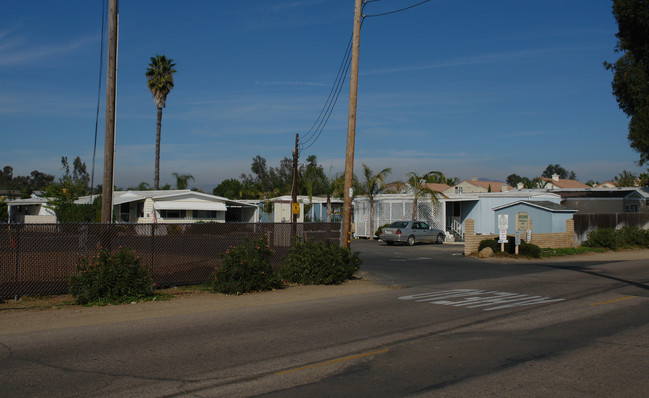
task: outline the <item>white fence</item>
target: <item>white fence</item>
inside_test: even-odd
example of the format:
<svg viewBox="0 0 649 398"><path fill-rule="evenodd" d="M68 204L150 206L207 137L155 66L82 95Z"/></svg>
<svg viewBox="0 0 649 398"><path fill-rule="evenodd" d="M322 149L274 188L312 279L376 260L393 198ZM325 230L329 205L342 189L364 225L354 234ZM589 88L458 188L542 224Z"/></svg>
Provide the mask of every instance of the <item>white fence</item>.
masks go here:
<svg viewBox="0 0 649 398"><path fill-rule="evenodd" d="M413 216L413 208L414 198L406 196L395 198L393 197L388 199L378 198L374 199L374 224L372 228L370 225L370 203L368 198L363 197L354 199L354 209L353 216L355 237L369 238L374 236L374 232L382 225L391 223L395 221L411 220ZM434 206L429 197L418 198L417 213L416 219L425 221L434 228L445 230L445 217L444 210L445 206L441 202Z"/></svg>

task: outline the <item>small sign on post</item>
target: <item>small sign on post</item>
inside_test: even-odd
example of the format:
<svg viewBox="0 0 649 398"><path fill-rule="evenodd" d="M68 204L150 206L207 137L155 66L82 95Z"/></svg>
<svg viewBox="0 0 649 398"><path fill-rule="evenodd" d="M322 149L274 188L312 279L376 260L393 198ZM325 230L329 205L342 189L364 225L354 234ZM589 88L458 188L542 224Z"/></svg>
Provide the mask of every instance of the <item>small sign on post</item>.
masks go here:
<svg viewBox="0 0 649 398"><path fill-rule="evenodd" d="M300 213L300 207L299 203L292 203L292 214L297 215L301 214Z"/></svg>
<svg viewBox="0 0 649 398"><path fill-rule="evenodd" d="M499 214L498 217L499 237L499 241L497 242L501 244L501 252L504 252L504 244L509 242L507 240L508 218L508 214Z"/></svg>

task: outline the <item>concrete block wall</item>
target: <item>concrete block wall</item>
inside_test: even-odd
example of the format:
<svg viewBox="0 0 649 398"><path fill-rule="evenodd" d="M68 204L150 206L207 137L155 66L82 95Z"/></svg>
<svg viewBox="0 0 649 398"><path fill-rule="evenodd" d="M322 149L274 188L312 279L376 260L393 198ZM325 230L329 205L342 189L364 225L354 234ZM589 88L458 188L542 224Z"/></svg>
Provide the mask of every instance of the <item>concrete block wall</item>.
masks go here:
<svg viewBox="0 0 649 398"><path fill-rule="evenodd" d="M566 221L566 232L556 233L532 233L532 238L530 243L534 244L542 248L566 248L575 246L574 221L571 219ZM475 235L475 222L472 218L465 221L465 243L464 254L469 255L477 252L481 241L487 239L493 239L499 236L494 234L488 235Z"/></svg>

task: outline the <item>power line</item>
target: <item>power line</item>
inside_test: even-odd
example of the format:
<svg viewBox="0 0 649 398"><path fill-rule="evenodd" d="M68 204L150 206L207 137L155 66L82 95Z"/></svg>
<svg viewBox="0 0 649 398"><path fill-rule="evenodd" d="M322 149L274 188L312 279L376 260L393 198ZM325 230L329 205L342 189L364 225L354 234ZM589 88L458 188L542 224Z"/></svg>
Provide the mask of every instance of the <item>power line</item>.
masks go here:
<svg viewBox="0 0 649 398"><path fill-rule="evenodd" d="M351 56L352 38L350 37L344 57L339 68L338 73L323 107L320 113L311 127L304 135L300 143L299 149L302 152L312 147L319 138L324 130L332 114L346 79L351 61ZM366 15L362 13L361 23L361 27L366 17L377 17L389 15L405 11L429 2L431 0L425 0L418 3L399 9L383 13ZM381 0L364 0L362 6L362 11L368 3L377 2Z"/></svg>
<svg viewBox="0 0 649 398"><path fill-rule="evenodd" d="M338 80L336 85L331 89L335 89L335 93L328 105L326 116L321 118L317 129L309 138L303 141L301 151L308 149L313 146L324 130L332 114L345 82L351 61L351 53L344 60L344 65L342 66L343 74Z"/></svg>
<svg viewBox="0 0 649 398"><path fill-rule="evenodd" d="M332 85L329 95L317 119L308 131L304 135L303 144L306 144L313 139L316 134L317 133L313 131L317 124L319 129L322 124L323 119L324 121L323 115L330 110L334 96L337 100L337 94L338 88L344 80L346 75L346 71L351 52L352 37L350 37L345 54L339 68L338 73L334 82ZM340 76L344 74L343 78Z"/></svg>
<svg viewBox="0 0 649 398"><path fill-rule="evenodd" d="M430 1L431 0L425 0L415 4L414 4L410 6L395 10L379 14L363 15L364 18L377 17L393 14L408 10L409 9L419 6Z"/></svg>

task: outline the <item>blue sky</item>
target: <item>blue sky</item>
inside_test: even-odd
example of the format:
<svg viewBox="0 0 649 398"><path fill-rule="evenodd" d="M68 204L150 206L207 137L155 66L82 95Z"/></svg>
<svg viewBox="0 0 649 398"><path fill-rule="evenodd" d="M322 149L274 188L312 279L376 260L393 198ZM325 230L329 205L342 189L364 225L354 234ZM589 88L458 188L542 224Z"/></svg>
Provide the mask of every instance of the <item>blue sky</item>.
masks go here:
<svg viewBox="0 0 649 398"><path fill-rule="evenodd" d="M602 66L603 60L615 61L616 25L609 0L469 1L433 0L412 10L381 17L365 18L361 34L355 170L358 174L364 162L375 170L392 167L391 180L401 179L407 172L443 171L448 177L505 179L511 172L532 178L540 175L550 162L575 171L580 181L611 179L624 169L638 173L637 154L627 145L627 120L610 92L611 73ZM248 173L252 158L259 154L275 167L284 156L290 157L296 133L306 133L318 117L334 81L352 30L354 0L277 0L219 1L121 0L120 14L115 185L124 188L153 180L156 110L144 76L151 55L164 54L178 63L174 90L170 93L163 116L161 156L161 183L175 183L172 172L193 174L196 185L209 192L221 181ZM15 175L28 175L33 169L61 176L60 157L81 157L91 169L99 77L102 0L37 1L4 0L0 22L0 167L12 165ZM317 141L300 156L315 155L328 172L343 172L347 123L349 84L347 80L326 128ZM103 71L95 183L101 183L104 127L105 72ZM384 0L366 4L365 15L379 14L414 4L419 0Z"/></svg>

